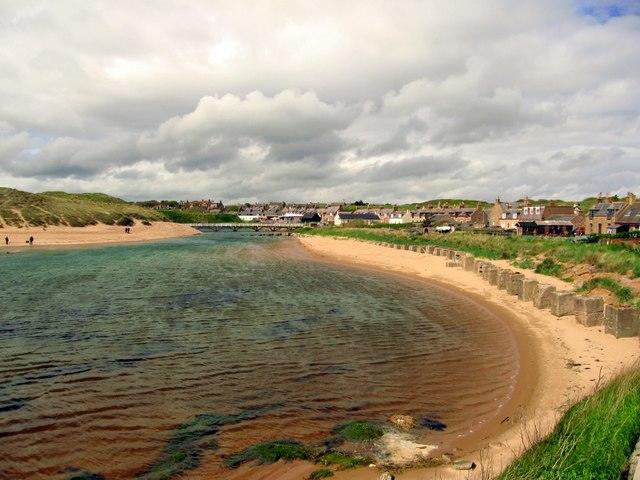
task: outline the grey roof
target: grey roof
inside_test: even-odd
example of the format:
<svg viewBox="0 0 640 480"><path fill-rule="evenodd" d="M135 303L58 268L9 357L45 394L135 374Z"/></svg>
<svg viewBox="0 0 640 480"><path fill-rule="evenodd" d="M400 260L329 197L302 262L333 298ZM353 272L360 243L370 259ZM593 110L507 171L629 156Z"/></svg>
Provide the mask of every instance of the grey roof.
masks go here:
<svg viewBox="0 0 640 480"><path fill-rule="evenodd" d="M621 211L617 217L617 223L622 224L640 224L640 202L635 202L628 205Z"/></svg>
<svg viewBox="0 0 640 480"><path fill-rule="evenodd" d="M614 215L619 211L624 208L626 202L612 202L610 203L606 202L595 204L589 211L589 217L608 217L610 218Z"/></svg>
<svg viewBox="0 0 640 480"><path fill-rule="evenodd" d="M346 220L380 220L380 217L376 214L372 212L360 213L356 213L340 212L339 215L341 219Z"/></svg>

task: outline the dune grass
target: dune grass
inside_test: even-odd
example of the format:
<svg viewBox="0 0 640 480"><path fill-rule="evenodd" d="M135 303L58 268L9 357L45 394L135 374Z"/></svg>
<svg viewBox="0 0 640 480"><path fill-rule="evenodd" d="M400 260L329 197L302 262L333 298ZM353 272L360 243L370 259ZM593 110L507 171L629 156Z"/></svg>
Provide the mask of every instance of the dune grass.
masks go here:
<svg viewBox="0 0 640 480"><path fill-rule="evenodd" d="M611 292L621 304L625 305L631 303L635 299L635 295L632 289L624 286L614 279L603 277L596 277L586 282L576 290L579 293L588 293L597 287L601 287Z"/></svg>
<svg viewBox="0 0 640 480"><path fill-rule="evenodd" d="M633 247L622 244L576 243L566 238L512 236L508 237L464 232L456 232L448 234L433 234L423 235L402 231L364 228L360 229L329 227L317 229L305 229L300 232L316 235L349 238L371 241L382 241L395 244L432 245L466 252L480 258L518 260L528 258L545 257L557 264L568 266L586 264L594 266L596 271L617 273L634 278L640 277L640 251ZM552 266L548 263L543 269ZM561 274L557 270L554 274Z"/></svg>
<svg viewBox="0 0 640 480"><path fill-rule="evenodd" d="M122 217L130 217L138 220L157 221L165 219L161 214L127 202L121 199L100 193L74 194L62 192L46 192L37 194L6 188L0 188L0 224L20 227L33 226L62 225L78 227L103 223L109 225L115 225Z"/></svg>
<svg viewBox="0 0 640 480"><path fill-rule="evenodd" d="M567 411L551 434L528 450L508 467L497 479L501 480L573 480L582 479L605 480L616 480L620 478L629 458L640 435L640 370L635 369L616 378L603 388L592 395L577 403Z"/></svg>

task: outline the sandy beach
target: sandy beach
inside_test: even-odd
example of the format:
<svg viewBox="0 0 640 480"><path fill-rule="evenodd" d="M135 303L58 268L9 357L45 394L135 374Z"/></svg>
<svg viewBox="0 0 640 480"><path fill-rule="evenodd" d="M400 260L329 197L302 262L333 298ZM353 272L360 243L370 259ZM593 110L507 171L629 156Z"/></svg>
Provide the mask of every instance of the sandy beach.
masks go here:
<svg viewBox="0 0 640 480"><path fill-rule="evenodd" d="M454 471L450 467L409 470L395 474L400 480L488 478L498 473L523 450L524 439L533 435L533 431L549 431L567 406L591 392L608 378L637 361L640 355L637 338L617 339L604 333L602 327L588 328L578 324L573 316L557 318L547 311L534 309L531 303L524 302L490 285L472 272L446 267L444 258L402 250L392 249L354 240L319 237L304 237L299 240L309 251L332 262L350 262L418 277L443 284L490 303L503 312L505 321L510 322L523 350L521 358L521 373L525 378L520 382L511 403L497 411L494 425L488 425L479 438L477 434L462 442L464 456L480 466L473 471ZM357 480L377 479L381 471L376 468L365 468L353 471L337 472L334 478ZM263 479L278 478L275 471L287 471L291 478L305 478L301 466L281 464L265 469ZM299 468L299 477L291 473Z"/></svg>
<svg viewBox="0 0 640 480"><path fill-rule="evenodd" d="M32 227L24 228L8 227L0 228L0 249L11 250L30 248L75 246L105 244L139 242L196 235L200 233L195 229L186 225L168 222L155 222L150 225L144 225L139 221L131 229L131 233L125 233L125 227L100 224L83 227L49 226L45 227ZM28 244L28 240L31 235L34 239L33 247ZM9 237L9 245L5 245L5 237Z"/></svg>

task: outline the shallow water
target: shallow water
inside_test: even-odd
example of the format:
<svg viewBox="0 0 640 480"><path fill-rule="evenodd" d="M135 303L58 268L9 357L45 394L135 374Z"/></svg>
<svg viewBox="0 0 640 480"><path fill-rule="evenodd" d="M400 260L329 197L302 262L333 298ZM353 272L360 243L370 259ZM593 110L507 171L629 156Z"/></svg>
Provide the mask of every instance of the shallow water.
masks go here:
<svg viewBox="0 0 640 480"><path fill-rule="evenodd" d="M309 257L294 240L242 234L213 233L195 237L148 244L84 249L28 252L0 256L0 478L21 479L67 478L72 467L111 479L135 478L160 462L167 445L176 439L176 428L196 416L209 422L205 444L194 445L193 468L203 461L218 466L221 457L258 441L287 438L310 442L326 438L337 424L358 418L383 422L394 413L409 413L425 419L425 427L417 432L418 440L427 443L451 442L490 419L513 391L517 369L517 353L512 335L503 323L482 306L441 287L374 271L323 263ZM219 466L219 478L224 478L224 467Z"/></svg>

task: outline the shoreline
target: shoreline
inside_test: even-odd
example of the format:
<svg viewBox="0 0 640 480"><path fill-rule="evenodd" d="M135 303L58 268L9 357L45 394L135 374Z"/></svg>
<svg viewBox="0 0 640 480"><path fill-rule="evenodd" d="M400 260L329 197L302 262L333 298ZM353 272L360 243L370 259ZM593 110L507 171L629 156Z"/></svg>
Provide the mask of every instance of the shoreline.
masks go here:
<svg viewBox="0 0 640 480"><path fill-rule="evenodd" d="M72 247L111 245L135 243L198 235L199 231L187 225L169 222L153 222L149 225L144 225L137 220L135 225L131 227L131 233L124 233L125 227L119 226L100 224L82 227L57 226L35 227L8 227L0 228L0 252L14 253L36 249L56 249ZM30 246L26 240L32 235L34 238L34 244ZM5 236L9 237L10 241L9 245L5 245Z"/></svg>
<svg viewBox="0 0 640 480"><path fill-rule="evenodd" d="M516 340L522 362L516 388L509 402L499 410L493 422L493 428L484 428L471 434L460 442L463 453L480 467L472 471L455 471L449 467L415 468L396 473L396 478L409 480L434 479L486 478L487 473L497 475L526 448L527 438L549 432L567 407L592 392L597 385L633 364L640 354L637 338L616 339L603 333L602 327L585 327L578 324L573 316L557 318L547 311L535 309L503 291L489 285L473 273L458 269L445 268L445 258L398 249L391 249L358 240L321 237L298 237L299 241L311 254L331 262L349 263L401 274L442 285L453 291L494 307L506 314L501 317L508 325ZM370 467L334 473L337 480L376 480L381 471ZM507 425L500 421L510 405L512 414Z"/></svg>

